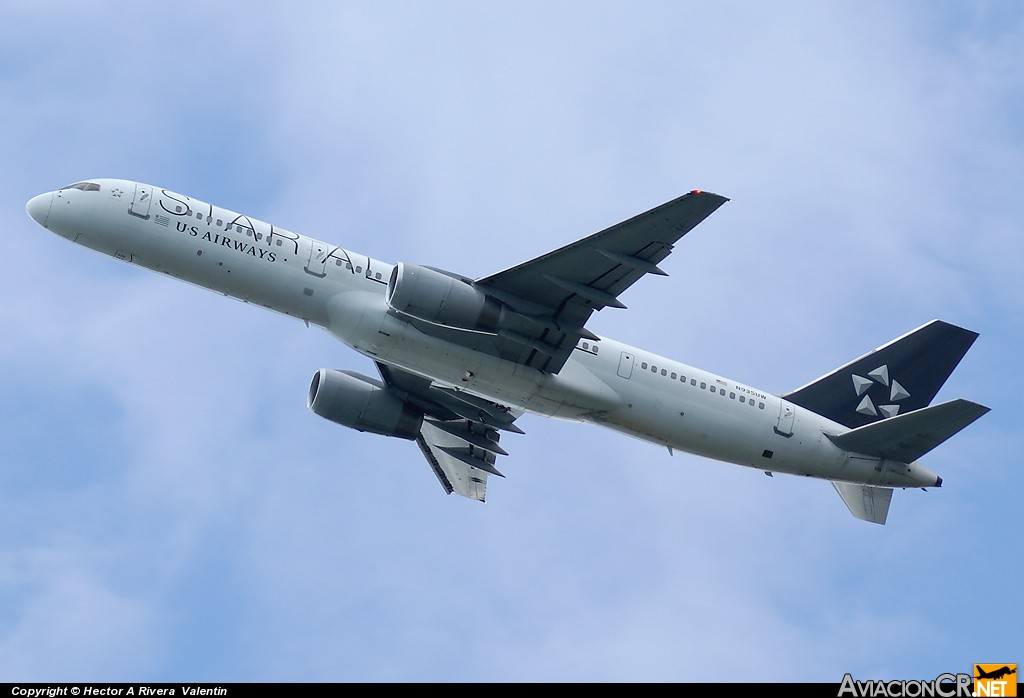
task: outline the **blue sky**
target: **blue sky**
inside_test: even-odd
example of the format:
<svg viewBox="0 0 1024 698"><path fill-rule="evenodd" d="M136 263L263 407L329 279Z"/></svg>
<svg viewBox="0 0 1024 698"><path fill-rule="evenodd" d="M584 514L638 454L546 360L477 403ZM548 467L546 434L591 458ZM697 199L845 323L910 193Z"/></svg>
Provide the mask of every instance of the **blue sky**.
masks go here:
<svg viewBox="0 0 1024 698"><path fill-rule="evenodd" d="M1024 204L1024 10L1012 3L317 3L257 7L247 3L13 2L0 8L0 78L3 248L0 279L0 681L821 681L930 678L983 662L1024 662L1020 625L1021 350L1024 345ZM307 381L322 366L373 372L370 362L318 330L76 247L36 226L23 211L30 196L89 177L125 177L172 189L392 262L409 260L481 277L553 249L698 187L732 198L663 263L670 277L646 279L623 298L629 309L595 314L590 329L776 393L792 389L936 317L979 331L981 336L938 397L975 399L993 410L924 461L946 481L941 491L897 493L885 528L854 520L829 484L763 474L665 450L592 427L526 417L485 505L444 495L413 444L346 431L305 410Z"/></svg>

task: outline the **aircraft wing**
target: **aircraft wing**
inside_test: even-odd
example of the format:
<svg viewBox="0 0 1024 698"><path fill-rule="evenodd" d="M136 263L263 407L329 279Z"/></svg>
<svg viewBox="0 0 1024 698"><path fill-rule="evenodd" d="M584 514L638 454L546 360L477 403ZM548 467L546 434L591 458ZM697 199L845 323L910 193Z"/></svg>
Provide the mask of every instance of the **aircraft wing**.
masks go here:
<svg viewBox="0 0 1024 698"><path fill-rule="evenodd" d="M511 329L517 338L498 342L499 353L520 352L522 363L553 374L561 369L580 337L595 337L583 328L593 311L608 307L625 308L617 297L646 274L667 275L657 265L669 255L675 243L729 199L709 192L693 191L676 199L566 246L504 271L477 280L476 285L525 315L550 319L548 326L526 323ZM524 336L535 343L532 347L523 341Z"/></svg>
<svg viewBox="0 0 1024 698"><path fill-rule="evenodd" d="M493 466L495 455L484 451L479 454L482 458L472 455L473 446L450 434L425 420L416 441L428 463L447 494L455 493L468 498L485 502L487 478L489 473L500 474Z"/></svg>
<svg viewBox="0 0 1024 698"><path fill-rule="evenodd" d="M467 331L410 318L405 319L421 332L548 373L558 373L581 338L597 340L584 326L593 312L609 306L625 308L618 296L646 274L666 275L657 265L669 255L677 241L728 200L724 197L706 192L693 191L681 197L571 244L499 273L475 280L461 279L512 309L495 333Z"/></svg>
<svg viewBox="0 0 1024 698"><path fill-rule="evenodd" d="M399 396L423 410L425 414L416 443L447 494L455 493L471 499L485 501L488 474L504 477L495 466L498 455L508 455L499 445L499 430L523 433L513 422L518 415L503 406L463 392L434 384L428 379L378 362L377 367L389 388Z"/></svg>

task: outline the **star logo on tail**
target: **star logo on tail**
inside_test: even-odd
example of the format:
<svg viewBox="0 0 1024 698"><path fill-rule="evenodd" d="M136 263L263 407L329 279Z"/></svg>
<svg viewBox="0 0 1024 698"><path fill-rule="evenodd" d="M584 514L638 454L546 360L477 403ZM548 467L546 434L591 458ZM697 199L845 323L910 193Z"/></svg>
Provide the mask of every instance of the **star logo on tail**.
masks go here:
<svg viewBox="0 0 1024 698"><path fill-rule="evenodd" d="M889 418L895 416L899 413L900 405L895 403L910 397L910 393L896 380L890 380L888 366L883 364L868 373L866 377L853 374L852 379L856 395L862 398L856 408L857 413L869 416L879 416L883 418ZM876 395L874 400L885 403L876 405L872 398L872 394Z"/></svg>

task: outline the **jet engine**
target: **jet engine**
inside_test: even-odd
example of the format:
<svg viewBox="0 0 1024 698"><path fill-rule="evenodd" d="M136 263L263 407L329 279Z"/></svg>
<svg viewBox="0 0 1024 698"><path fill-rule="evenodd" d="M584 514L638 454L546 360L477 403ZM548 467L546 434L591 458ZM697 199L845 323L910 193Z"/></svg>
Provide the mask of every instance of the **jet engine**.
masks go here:
<svg viewBox="0 0 1024 698"><path fill-rule="evenodd" d="M508 311L501 302L478 289L467 279L427 267L400 262L394 267L387 286L386 301L391 308L398 312L430 323L472 331L495 332L499 326L504 325Z"/></svg>
<svg viewBox="0 0 1024 698"><path fill-rule="evenodd" d="M394 395L382 382L353 371L340 371L328 369L321 369L313 376L308 394L307 405L312 412L330 421L361 431L412 440L418 435L423 419L423 411Z"/></svg>

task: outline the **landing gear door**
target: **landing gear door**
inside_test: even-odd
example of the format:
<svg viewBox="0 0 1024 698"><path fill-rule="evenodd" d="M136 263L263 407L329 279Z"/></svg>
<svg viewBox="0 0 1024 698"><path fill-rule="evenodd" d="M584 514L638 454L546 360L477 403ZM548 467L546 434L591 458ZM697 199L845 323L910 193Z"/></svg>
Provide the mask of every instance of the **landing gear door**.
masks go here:
<svg viewBox="0 0 1024 698"><path fill-rule="evenodd" d="M146 220L150 217L149 212L152 199L152 188L148 185L136 183L135 190L132 202L129 209L130 214Z"/></svg>

